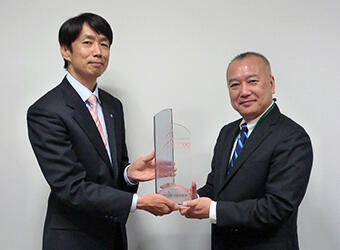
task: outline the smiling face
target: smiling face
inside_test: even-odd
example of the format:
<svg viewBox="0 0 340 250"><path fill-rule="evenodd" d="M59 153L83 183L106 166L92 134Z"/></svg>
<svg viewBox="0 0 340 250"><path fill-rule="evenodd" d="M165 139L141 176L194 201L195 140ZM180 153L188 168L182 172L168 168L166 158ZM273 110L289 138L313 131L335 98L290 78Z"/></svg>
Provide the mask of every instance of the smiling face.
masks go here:
<svg viewBox="0 0 340 250"><path fill-rule="evenodd" d="M250 55L240 59L237 59L230 64L227 74L228 86L231 103L234 109L239 112L246 122L248 122L258 117L269 107L272 102L272 96L275 92L275 81L273 76L271 76L269 68L261 57L254 55Z"/></svg>
<svg viewBox="0 0 340 250"><path fill-rule="evenodd" d="M71 75L81 83L87 87L92 90L96 83L96 79L104 72L108 65L109 58L110 52L110 47L109 40L103 34L99 34L92 29L87 23L84 23L81 30L80 34L72 44L72 50L71 50L65 46L61 46L61 52L63 57L68 63L68 70Z"/></svg>

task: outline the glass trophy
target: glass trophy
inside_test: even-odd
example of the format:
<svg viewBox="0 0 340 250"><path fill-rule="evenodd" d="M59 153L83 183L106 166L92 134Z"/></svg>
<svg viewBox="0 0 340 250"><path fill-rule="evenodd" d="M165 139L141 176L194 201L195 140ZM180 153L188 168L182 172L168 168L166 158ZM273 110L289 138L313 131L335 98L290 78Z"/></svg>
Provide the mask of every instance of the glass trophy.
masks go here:
<svg viewBox="0 0 340 250"><path fill-rule="evenodd" d="M186 180L189 180L187 175L180 176L182 179L176 176L175 167L180 170L179 172L183 174L186 166L190 165L190 131L182 125L173 122L172 109L165 109L158 113L154 117L154 138L155 160L155 192L163 195L181 205L184 201L192 199L190 188L176 184L175 177L182 180L186 176Z"/></svg>

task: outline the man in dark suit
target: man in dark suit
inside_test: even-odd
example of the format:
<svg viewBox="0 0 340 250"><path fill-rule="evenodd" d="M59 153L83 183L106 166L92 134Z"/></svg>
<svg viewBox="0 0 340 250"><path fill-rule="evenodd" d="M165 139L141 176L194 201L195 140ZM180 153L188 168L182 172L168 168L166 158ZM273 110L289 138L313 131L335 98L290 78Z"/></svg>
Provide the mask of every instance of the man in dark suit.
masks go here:
<svg viewBox="0 0 340 250"><path fill-rule="evenodd" d="M275 89L275 81L272 75L269 62L263 55L252 52L247 52L235 57L228 66L227 75L228 88L232 106L235 110L239 112L242 118L223 127L215 145L211 171L208 176L206 184L198 190L199 198L184 203L187 208L181 209L181 213L189 218L210 218L212 225L212 249L217 250L227 249L252 250L298 250L297 221L298 208L305 194L311 170L313 156L310 138L302 127L281 113L277 105L272 99Z"/></svg>
<svg viewBox="0 0 340 250"><path fill-rule="evenodd" d="M68 250L102 250L111 249L122 250L127 249L125 225L129 212L138 209L143 209L155 215L163 215L179 208L177 204L156 193L140 197L136 193L139 181L146 181L154 178L154 167L153 154L141 158L129 165L128 156L125 141L125 135L123 111L120 101L97 87L97 79L105 70L108 64L110 49L112 42L112 31L109 24L100 16L88 12L67 20L61 27L59 33L60 50L65 62L65 68L69 71L60 84L43 96L30 107L27 115L29 138L41 169L51 189L44 228L43 249Z"/></svg>

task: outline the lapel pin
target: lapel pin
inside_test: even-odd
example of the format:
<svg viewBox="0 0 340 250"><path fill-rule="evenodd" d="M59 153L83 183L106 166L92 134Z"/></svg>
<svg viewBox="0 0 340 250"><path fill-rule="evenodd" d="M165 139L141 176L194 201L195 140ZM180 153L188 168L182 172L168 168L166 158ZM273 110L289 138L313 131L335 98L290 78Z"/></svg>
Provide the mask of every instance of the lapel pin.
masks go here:
<svg viewBox="0 0 340 250"><path fill-rule="evenodd" d="M113 118L113 114L111 112L110 117Z"/></svg>

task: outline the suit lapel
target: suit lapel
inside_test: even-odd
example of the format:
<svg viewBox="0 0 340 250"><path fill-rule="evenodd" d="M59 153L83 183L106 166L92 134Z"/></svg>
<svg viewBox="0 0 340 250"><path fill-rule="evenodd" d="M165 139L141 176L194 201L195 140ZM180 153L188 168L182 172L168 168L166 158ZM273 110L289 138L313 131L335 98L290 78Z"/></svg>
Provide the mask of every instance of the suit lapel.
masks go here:
<svg viewBox="0 0 340 250"><path fill-rule="evenodd" d="M261 122L254 130L248 139L242 150L239 155L239 156L235 161L233 168L231 170L229 175L224 174L224 180L219 190L220 193L224 188L242 167L250 156L261 144L267 137L271 134L275 124L280 114L279 108L275 105L273 109ZM226 165L224 172L225 174L227 166ZM231 152L232 151L227 155L230 156ZM227 161L229 164L229 157ZM239 127L238 130L239 133ZM234 144L234 140L233 141Z"/></svg>
<svg viewBox="0 0 340 250"><path fill-rule="evenodd" d="M118 167L117 158L116 143L115 122L115 111L113 106L109 105L109 103L105 96L99 88L99 97L102 103L102 107L105 123L108 136L110 150L112 163L115 178L116 177L118 177L118 172L117 165Z"/></svg>
<svg viewBox="0 0 340 250"><path fill-rule="evenodd" d="M66 105L73 109L73 118L83 130L88 137L91 142L98 153L107 165L111 168L110 161L106 149L96 125L88 109L83 101L67 80L65 77L62 83L62 89L65 99Z"/></svg>
<svg viewBox="0 0 340 250"><path fill-rule="evenodd" d="M227 137L223 139L223 143L224 143L222 147L223 150L221 162L223 163L223 166L221 166L219 172L219 176L221 179L219 183L224 183L225 179L227 175L227 170L229 162L230 156L231 155L235 139L239 133L239 124L241 120L241 119L234 123L234 125L230 132L225 136Z"/></svg>

